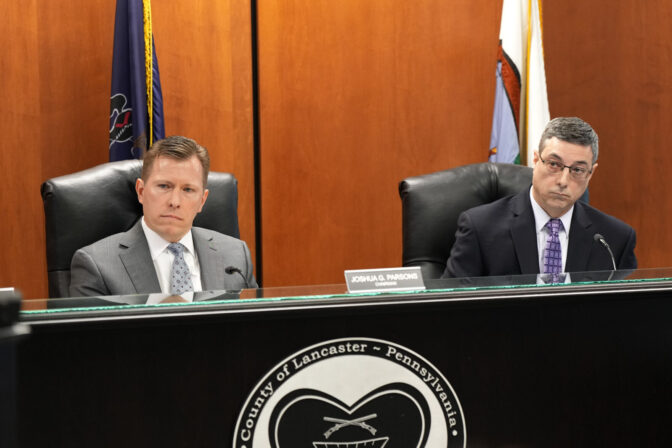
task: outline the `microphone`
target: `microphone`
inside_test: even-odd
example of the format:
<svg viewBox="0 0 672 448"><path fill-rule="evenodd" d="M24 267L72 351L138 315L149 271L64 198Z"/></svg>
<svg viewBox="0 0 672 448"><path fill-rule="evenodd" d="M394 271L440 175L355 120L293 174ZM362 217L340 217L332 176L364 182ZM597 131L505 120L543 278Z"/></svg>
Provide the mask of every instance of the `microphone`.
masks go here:
<svg viewBox="0 0 672 448"><path fill-rule="evenodd" d="M238 273L242 278L244 282L246 289L250 289L249 284L246 278L240 269L234 266L229 266L225 268L225 272L230 275L234 273Z"/></svg>
<svg viewBox="0 0 672 448"><path fill-rule="evenodd" d="M611 258L613 268L614 272L617 269L614 256L612 250L611 250L609 245L606 240L601 234L597 233L593 236L594 241L598 242L603 246L605 247L609 254Z"/></svg>

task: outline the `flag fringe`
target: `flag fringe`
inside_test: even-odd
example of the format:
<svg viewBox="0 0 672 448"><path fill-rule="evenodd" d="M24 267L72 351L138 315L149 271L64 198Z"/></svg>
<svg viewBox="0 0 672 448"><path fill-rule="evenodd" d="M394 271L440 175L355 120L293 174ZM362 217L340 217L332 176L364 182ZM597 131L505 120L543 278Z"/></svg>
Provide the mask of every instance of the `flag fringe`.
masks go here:
<svg viewBox="0 0 672 448"><path fill-rule="evenodd" d="M147 106L149 126L149 140L148 149L153 145L153 60L152 55L153 53L151 7L151 0L143 0L143 22L145 59L145 72L147 95Z"/></svg>

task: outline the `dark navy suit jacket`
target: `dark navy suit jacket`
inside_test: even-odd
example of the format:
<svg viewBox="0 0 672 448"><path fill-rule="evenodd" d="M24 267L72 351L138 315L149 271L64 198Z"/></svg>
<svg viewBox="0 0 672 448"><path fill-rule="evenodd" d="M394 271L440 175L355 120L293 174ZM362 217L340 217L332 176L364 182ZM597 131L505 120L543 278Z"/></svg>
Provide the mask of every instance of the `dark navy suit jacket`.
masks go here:
<svg viewBox="0 0 672 448"><path fill-rule="evenodd" d="M443 277L466 277L535 274L539 274L539 259L534 217L528 188L521 193L467 210L459 216L455 243L452 248ZM599 232L611 246L618 270L636 269L637 263L635 254L636 234L633 228L621 221L579 201L575 205L571 223L565 272L599 271L612 269L611 259L606 248L594 240L594 235Z"/></svg>

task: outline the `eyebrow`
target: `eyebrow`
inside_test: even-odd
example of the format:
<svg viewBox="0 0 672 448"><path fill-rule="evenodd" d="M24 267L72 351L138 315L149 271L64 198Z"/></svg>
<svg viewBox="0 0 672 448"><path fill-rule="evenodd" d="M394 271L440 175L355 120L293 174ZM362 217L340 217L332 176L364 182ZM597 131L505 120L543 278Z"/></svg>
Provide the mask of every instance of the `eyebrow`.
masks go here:
<svg viewBox="0 0 672 448"><path fill-rule="evenodd" d="M548 156L550 159L551 157L564 164L565 164L564 160L560 157L554 153L550 153ZM579 164L588 166L590 164L587 162L582 160L574 162L570 165L565 165L568 166L572 166L579 165Z"/></svg>

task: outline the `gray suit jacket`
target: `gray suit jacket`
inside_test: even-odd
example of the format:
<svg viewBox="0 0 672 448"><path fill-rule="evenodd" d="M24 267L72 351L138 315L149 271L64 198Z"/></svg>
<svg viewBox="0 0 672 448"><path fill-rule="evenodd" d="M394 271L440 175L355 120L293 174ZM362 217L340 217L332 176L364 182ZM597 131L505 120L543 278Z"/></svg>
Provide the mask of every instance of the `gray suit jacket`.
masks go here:
<svg viewBox="0 0 672 448"><path fill-rule="evenodd" d="M70 296L88 296L160 293L161 289L140 220L129 231L116 234L78 250L73 257L71 264ZM256 288L257 284L253 274L253 268L249 250L245 242L217 232L193 226L192 232L195 249L200 264L202 286L204 290L216 290ZM228 273L224 270L230 266L240 269L242 276L236 272Z"/></svg>

